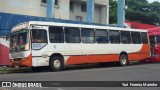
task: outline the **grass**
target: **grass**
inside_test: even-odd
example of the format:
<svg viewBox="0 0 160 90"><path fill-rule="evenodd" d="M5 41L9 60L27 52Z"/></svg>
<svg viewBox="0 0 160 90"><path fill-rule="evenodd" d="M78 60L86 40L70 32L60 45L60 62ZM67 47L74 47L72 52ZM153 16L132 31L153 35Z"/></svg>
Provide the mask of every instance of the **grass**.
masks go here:
<svg viewBox="0 0 160 90"><path fill-rule="evenodd" d="M0 74L4 74L9 72L10 71L9 68L5 67L0 67Z"/></svg>
<svg viewBox="0 0 160 90"><path fill-rule="evenodd" d="M0 67L0 74L4 74L13 73L18 73L27 72L31 72L31 68L26 67L16 68L4 67Z"/></svg>

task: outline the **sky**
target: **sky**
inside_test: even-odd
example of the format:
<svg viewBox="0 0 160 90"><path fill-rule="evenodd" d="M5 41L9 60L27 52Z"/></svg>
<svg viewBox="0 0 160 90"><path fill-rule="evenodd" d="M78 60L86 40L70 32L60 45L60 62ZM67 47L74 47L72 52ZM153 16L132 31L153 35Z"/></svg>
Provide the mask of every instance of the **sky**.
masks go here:
<svg viewBox="0 0 160 90"><path fill-rule="evenodd" d="M151 3L155 1L159 1L160 3L160 0L148 0L149 3Z"/></svg>

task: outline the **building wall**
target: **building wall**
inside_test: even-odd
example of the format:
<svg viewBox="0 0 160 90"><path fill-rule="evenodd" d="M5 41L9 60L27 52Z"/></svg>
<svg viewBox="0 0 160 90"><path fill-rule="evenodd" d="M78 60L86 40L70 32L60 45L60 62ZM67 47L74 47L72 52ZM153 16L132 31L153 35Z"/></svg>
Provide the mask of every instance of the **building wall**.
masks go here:
<svg viewBox="0 0 160 90"><path fill-rule="evenodd" d="M0 0L1 4L0 2L0 12L12 13L15 14L29 15L36 16L45 16L45 10L46 12L45 8L41 7L41 3L40 0Z"/></svg>
<svg viewBox="0 0 160 90"><path fill-rule="evenodd" d="M109 0L95 0L95 6L94 19L94 23L108 24L109 20ZM78 0L74 1L76 0L71 0L73 3L74 10L70 11L70 20L76 20L77 15L78 16L82 18L82 21L86 21L86 12L82 12L81 9L81 4L84 3L82 4L86 3L86 0Z"/></svg>
<svg viewBox="0 0 160 90"><path fill-rule="evenodd" d="M42 5L41 0L0 0L0 12L10 13L15 14L27 15L34 16L46 17L46 6L44 5ZM81 3L86 3L86 0L73 0L71 1L76 1L76 3L74 3L74 10L72 13L70 10L70 0L58 0L59 3L58 6L54 6L55 10L55 18L60 19L64 19L68 20L68 19L72 20L76 20L76 16L81 17L82 17L82 21L86 21L86 12L81 12ZM95 18L94 23L108 24L109 10L108 8L109 4L108 5L109 0L95 0Z"/></svg>

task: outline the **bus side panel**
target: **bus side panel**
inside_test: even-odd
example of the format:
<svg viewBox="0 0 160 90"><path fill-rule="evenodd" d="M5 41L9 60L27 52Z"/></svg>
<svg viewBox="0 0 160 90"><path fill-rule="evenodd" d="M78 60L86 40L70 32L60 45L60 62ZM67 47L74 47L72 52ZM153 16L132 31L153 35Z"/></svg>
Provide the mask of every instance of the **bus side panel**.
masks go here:
<svg viewBox="0 0 160 90"><path fill-rule="evenodd" d="M133 54L129 54L128 56L128 60L131 60L129 61L134 60L141 60L146 59L150 57L150 54L148 53L145 54L141 53L137 53Z"/></svg>
<svg viewBox="0 0 160 90"><path fill-rule="evenodd" d="M137 52L128 54L128 60L141 60L145 59L150 58L150 45L148 44L143 44L141 50Z"/></svg>
<svg viewBox="0 0 160 90"><path fill-rule="evenodd" d="M108 54L110 55L97 55L83 56L70 56L66 62L66 64L70 65L71 64L82 64L93 63L108 62L118 62L119 60L119 55L117 54L112 54L114 55Z"/></svg>
<svg viewBox="0 0 160 90"><path fill-rule="evenodd" d="M71 56L66 60L66 64L79 64L92 63L107 62L117 62L119 61L119 57L120 51L122 52L119 48L119 50L115 48L113 49L112 47L113 50L111 50L113 54L99 54L95 55L97 54L89 55L75 56ZM150 49L150 46L147 44L143 44L145 45L140 46L142 45L136 45L128 46L132 49L133 47L133 50L128 53L128 60L140 60L145 59L150 57L150 51L149 53ZM137 48L141 48L140 47L142 48L138 50ZM117 54L115 53L117 50ZM134 50L137 52L132 51ZM121 49L124 50L126 49ZM114 52L112 51L114 50Z"/></svg>

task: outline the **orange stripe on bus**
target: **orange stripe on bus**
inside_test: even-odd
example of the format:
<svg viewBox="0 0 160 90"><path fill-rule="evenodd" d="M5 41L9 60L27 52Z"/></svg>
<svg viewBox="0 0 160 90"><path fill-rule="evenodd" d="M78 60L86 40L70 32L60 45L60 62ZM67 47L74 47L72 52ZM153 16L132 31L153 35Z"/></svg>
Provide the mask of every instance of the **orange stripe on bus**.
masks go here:
<svg viewBox="0 0 160 90"><path fill-rule="evenodd" d="M147 54L141 53L142 54L138 53L140 54L136 53L138 54L128 54L128 60L142 60L150 57L150 53L145 53Z"/></svg>
<svg viewBox="0 0 160 90"><path fill-rule="evenodd" d="M115 62L119 60L119 55L118 54L116 55L98 55L84 56L70 56L66 63L67 64L83 64L92 63L105 62Z"/></svg>
<svg viewBox="0 0 160 90"><path fill-rule="evenodd" d="M150 58L150 45L146 44L143 44L143 45L140 51L139 51L135 53L128 54L128 60L140 60L148 58Z"/></svg>
<svg viewBox="0 0 160 90"><path fill-rule="evenodd" d="M119 60L119 54L108 54L104 55L96 55L82 56L71 56L67 59L66 64L83 64L92 63L107 62L118 62ZM143 45L141 50L137 52L135 52L128 54L128 60L140 60L145 59L150 57L150 45L146 44Z"/></svg>
<svg viewBox="0 0 160 90"><path fill-rule="evenodd" d="M148 44L143 44L142 48L141 49L138 53L144 53L148 52L149 54L150 50L150 45Z"/></svg>

